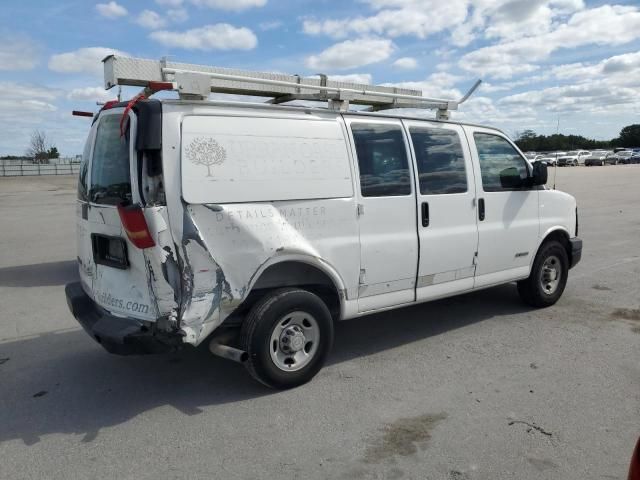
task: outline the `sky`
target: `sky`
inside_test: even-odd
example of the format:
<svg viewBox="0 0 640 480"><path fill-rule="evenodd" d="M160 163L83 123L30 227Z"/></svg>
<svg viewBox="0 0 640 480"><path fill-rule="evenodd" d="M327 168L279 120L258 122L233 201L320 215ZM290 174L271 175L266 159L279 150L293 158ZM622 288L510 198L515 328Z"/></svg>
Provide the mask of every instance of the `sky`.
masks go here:
<svg viewBox="0 0 640 480"><path fill-rule="evenodd" d="M640 0L607 2L582 0L172 0L27 0L17 1L3 0L0 22L0 155L25 153L33 130L41 129L65 157L81 153L90 122L85 118L71 116L72 109L97 111L96 102L115 98L115 91L104 91L101 59L110 53L156 59L166 56L175 61L304 75L324 73L333 78L419 89L428 97L460 98L476 79L484 80L479 90L451 118L496 126L513 136L527 128L544 135L559 132L606 140L617 136L622 127L640 121ZM433 118L433 112L421 113Z"/></svg>

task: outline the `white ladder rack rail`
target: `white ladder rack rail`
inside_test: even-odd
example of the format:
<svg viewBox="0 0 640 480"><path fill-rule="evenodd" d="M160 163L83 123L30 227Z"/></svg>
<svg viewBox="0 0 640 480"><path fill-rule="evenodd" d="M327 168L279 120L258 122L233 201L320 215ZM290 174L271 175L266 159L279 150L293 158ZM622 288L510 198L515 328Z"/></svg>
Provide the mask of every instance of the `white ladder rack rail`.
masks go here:
<svg viewBox="0 0 640 480"><path fill-rule="evenodd" d="M238 95L272 97L267 103L281 103L293 100L327 101L331 109L348 110L349 104L368 105L372 111L395 108L437 109L437 119L448 119L450 110L457 110L459 105L468 99L482 81L477 81L465 96L458 100L452 100L423 97L421 91L387 86L371 85L328 80L326 75L319 74L319 78L266 72L259 72L217 67L170 62L166 60L153 60L111 55L103 59L104 69L105 89L109 89L116 85L148 87L150 82L170 82L182 99L207 99L211 92L234 94Z"/></svg>

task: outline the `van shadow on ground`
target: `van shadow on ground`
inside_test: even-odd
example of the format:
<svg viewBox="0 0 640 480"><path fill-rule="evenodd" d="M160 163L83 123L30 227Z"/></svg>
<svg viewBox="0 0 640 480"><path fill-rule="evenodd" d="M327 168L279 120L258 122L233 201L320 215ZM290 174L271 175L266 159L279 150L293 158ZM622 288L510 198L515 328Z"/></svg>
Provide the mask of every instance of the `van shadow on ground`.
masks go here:
<svg viewBox="0 0 640 480"><path fill-rule="evenodd" d="M78 279L78 264L76 260L60 261L0 268L0 287L37 287L63 285Z"/></svg>
<svg viewBox="0 0 640 480"><path fill-rule="evenodd" d="M140 414L158 407L169 406L189 416L198 415L207 407L246 400L275 393L252 380L241 365L211 356L205 348L186 350L178 354L161 356L119 357L107 354L81 330L68 330L0 343L0 443L21 438L27 446L37 443L44 435L58 433L82 435L82 442L92 442L102 429L124 423ZM458 297L370 316L338 324L336 328L336 342L328 364L335 364L373 354L491 318L527 311L520 302L513 286L507 285Z"/></svg>

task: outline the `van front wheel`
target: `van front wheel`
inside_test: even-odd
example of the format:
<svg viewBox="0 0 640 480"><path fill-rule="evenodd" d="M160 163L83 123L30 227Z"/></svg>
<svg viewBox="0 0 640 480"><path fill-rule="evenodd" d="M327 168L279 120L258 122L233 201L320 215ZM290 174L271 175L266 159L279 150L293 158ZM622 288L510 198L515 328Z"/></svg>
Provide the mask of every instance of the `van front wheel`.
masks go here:
<svg viewBox="0 0 640 480"><path fill-rule="evenodd" d="M240 338L242 347L248 354L247 369L254 378L271 388L284 389L296 387L311 380L323 366L333 343L333 323L331 315L326 305L317 295L305 290L294 288L287 288L273 291L267 294L254 305L242 325Z"/></svg>
<svg viewBox="0 0 640 480"><path fill-rule="evenodd" d="M568 255L563 245L556 241L549 241L542 245L534 261L530 275L527 279L519 281L517 284L518 291L520 296L525 303L538 308L551 306L556 303L562 294L565 288L568 276Z"/></svg>

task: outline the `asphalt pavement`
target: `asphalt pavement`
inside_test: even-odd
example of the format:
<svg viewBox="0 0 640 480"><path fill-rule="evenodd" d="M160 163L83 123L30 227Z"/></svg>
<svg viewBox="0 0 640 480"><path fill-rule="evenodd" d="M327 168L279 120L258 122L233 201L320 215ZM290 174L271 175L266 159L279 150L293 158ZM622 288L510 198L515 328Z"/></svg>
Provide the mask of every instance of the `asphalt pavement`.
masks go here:
<svg viewBox="0 0 640 480"><path fill-rule="evenodd" d="M150 478L231 479L522 479L624 479L640 426L640 165L566 168L557 170L557 187L577 196L584 249L582 261L570 274L567 289L556 306L536 311L520 302L514 284L340 323L329 363L311 383L291 391L273 392L252 380L242 366L212 356L204 349L163 356L121 357L109 355L81 330L67 309L63 285L75 278L75 179L71 177L0 178L0 479Z"/></svg>

